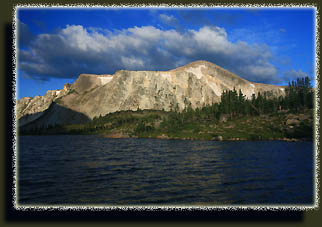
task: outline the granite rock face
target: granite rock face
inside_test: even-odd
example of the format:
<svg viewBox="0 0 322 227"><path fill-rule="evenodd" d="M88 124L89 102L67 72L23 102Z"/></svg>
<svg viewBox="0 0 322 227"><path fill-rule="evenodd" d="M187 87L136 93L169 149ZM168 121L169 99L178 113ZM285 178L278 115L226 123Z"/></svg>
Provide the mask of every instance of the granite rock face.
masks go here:
<svg viewBox="0 0 322 227"><path fill-rule="evenodd" d="M247 98L251 98L253 94L266 91L272 96L276 96L285 95L284 87L250 82L216 65L206 61L197 61L170 71L130 71L124 70L118 71L113 75L103 75L81 74L78 78L72 85L66 84L62 90L48 91L45 96L37 96L33 98L26 97L17 101L17 117L19 120L19 127L34 121L42 116L54 101L57 105L50 108L58 108L59 105L64 109L79 113L85 116L89 119L93 119L94 117L122 110L153 109L170 111L175 109L182 110L190 105L195 108L213 104L220 101L220 96L224 90L240 89ZM57 124L68 123L68 121L55 117L55 120L48 119L52 125ZM59 115L63 116L61 109Z"/></svg>
<svg viewBox="0 0 322 227"><path fill-rule="evenodd" d="M32 121L37 119L43 115L45 110L47 110L54 100L59 98L66 94L67 91L61 90L50 90L43 96L36 96L32 98L30 97L25 97L17 101L16 111L17 117L19 121L19 126L22 126Z"/></svg>

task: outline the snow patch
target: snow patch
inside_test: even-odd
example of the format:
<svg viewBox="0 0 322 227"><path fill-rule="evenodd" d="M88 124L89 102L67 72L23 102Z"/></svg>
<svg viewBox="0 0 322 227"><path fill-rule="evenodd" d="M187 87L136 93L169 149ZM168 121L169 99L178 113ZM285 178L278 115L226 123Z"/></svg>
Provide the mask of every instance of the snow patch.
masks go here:
<svg viewBox="0 0 322 227"><path fill-rule="evenodd" d="M255 95L255 85L251 83L250 84L251 88L252 87L250 91L247 91L246 97L250 99L251 98L254 93Z"/></svg>
<svg viewBox="0 0 322 227"><path fill-rule="evenodd" d="M113 77L111 76L109 77L105 76L101 76L97 78L100 80L102 86L103 85L104 85L108 83L112 80Z"/></svg>
<svg viewBox="0 0 322 227"><path fill-rule="evenodd" d="M192 73L197 76L198 79L201 79L203 77L202 68L205 68L205 65L199 65L198 67L194 68L195 67L191 67L187 69L186 70L186 71Z"/></svg>
<svg viewBox="0 0 322 227"><path fill-rule="evenodd" d="M199 80L205 76L202 71L203 68L207 68L206 67L205 65L200 65L197 67L191 67L187 69L186 68L186 72L194 74ZM213 82L209 79L208 80L206 75L205 79L206 78L207 83L217 96L221 96L222 91L218 88L217 84Z"/></svg>

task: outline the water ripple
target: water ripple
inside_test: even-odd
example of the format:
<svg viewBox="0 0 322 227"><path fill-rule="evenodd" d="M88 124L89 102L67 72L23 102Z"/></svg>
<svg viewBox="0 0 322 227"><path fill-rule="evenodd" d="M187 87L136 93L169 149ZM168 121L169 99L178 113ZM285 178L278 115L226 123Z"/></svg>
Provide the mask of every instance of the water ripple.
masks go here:
<svg viewBox="0 0 322 227"><path fill-rule="evenodd" d="M109 139L93 136L24 136L19 138L19 173L18 177L19 203L24 204L91 204L95 203L112 205L129 204L178 204L195 205L260 204L287 204L302 203L309 204L313 202L313 144L309 142L288 143L279 141L263 142L245 142L186 141L174 140L137 139Z"/></svg>

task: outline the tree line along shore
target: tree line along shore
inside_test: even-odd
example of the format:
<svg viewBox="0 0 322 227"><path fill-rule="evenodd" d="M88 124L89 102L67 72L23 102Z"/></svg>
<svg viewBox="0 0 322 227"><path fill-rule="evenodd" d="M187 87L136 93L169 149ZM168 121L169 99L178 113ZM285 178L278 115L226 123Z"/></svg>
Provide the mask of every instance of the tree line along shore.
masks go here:
<svg viewBox="0 0 322 227"><path fill-rule="evenodd" d="M219 140L282 140L291 141L306 140L313 141L314 90L311 85L308 76L289 83L285 90L285 96L275 97L269 92L255 94L248 100L241 90L234 90L224 91L221 96L221 101L212 105L194 109L190 106L180 112L178 107L169 112L161 110L151 110L121 111L97 117L85 124L62 125L52 126L45 129L37 129L19 134L24 135L40 135L63 134L91 134L100 135L111 138L145 138L178 139Z"/></svg>

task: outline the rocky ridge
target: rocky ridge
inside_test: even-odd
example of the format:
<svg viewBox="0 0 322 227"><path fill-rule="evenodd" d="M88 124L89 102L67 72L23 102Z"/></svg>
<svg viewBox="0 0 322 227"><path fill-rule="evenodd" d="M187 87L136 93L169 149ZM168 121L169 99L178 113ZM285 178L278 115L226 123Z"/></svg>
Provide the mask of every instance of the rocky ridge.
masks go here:
<svg viewBox="0 0 322 227"><path fill-rule="evenodd" d="M78 114L82 114L81 121L86 121L98 116L123 110L151 109L168 111L175 109L182 110L190 105L195 108L213 104L220 101L220 96L224 90L241 89L248 99L254 94L267 91L272 96L279 96L285 94L284 87L250 82L212 63L205 61L197 61L169 71L134 71L122 70L118 71L113 75L104 75L82 74L77 79L72 85L66 84L62 90L50 90L44 96L26 97L17 101L17 118L21 127L30 123L38 124L38 127L47 127L51 125L74 123L68 115L72 113ZM55 109L59 107L59 117L54 117ZM51 117L45 116L47 112L51 112ZM51 123L45 125L46 121ZM42 118L47 120L39 120Z"/></svg>

